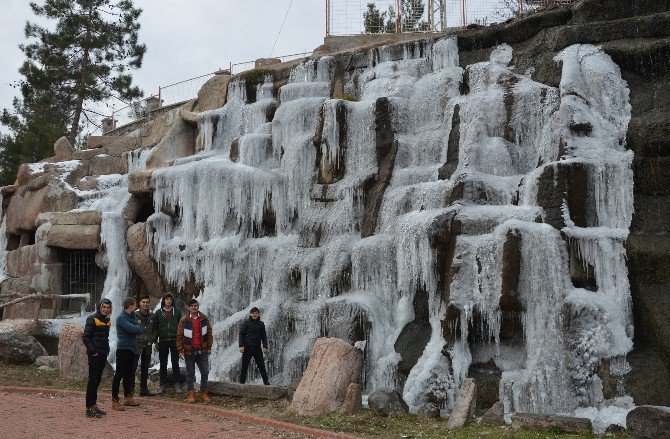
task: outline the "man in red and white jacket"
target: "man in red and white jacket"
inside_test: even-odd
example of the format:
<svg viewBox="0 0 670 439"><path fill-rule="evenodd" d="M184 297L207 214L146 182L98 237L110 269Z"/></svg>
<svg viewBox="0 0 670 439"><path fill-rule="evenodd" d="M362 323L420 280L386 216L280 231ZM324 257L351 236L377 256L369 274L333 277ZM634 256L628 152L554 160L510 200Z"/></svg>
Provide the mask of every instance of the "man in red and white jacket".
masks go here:
<svg viewBox="0 0 670 439"><path fill-rule="evenodd" d="M177 341L176 343L180 358L185 359L186 367L187 402L191 403L195 403L195 392L194 388L195 376L195 365L197 364L201 376L200 387L200 399L205 403L212 401L207 393L207 388L209 368L209 357L211 350L213 341L212 330L210 323L207 317L199 311L199 304L197 300L191 299L188 304L188 313L179 321L179 325L177 331Z"/></svg>

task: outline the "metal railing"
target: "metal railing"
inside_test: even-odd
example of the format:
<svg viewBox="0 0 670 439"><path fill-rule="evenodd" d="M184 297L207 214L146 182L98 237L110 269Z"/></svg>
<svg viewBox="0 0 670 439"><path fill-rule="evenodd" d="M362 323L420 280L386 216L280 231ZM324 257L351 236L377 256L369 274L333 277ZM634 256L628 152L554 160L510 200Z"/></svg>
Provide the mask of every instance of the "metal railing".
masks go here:
<svg viewBox="0 0 670 439"><path fill-rule="evenodd" d="M113 110L110 116L102 120L102 134L148 116L155 110L185 102L196 97L199 90L213 75L226 73L237 74L259 67L291 61L309 56L311 52L297 53L277 56L265 60L265 64L257 66L257 60L238 62L230 62L228 70L220 70L159 87L157 93L143 99Z"/></svg>

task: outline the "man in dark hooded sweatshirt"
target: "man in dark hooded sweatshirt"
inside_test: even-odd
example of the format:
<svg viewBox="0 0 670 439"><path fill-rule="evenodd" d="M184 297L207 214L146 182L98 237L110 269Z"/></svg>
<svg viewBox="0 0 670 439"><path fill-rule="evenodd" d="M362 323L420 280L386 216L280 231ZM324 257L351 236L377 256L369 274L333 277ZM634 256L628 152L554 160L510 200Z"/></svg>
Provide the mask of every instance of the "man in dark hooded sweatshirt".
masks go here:
<svg viewBox="0 0 670 439"><path fill-rule="evenodd" d="M179 354L176 343L177 339L177 331L182 314L174 305L174 298L172 294L168 293L163 296L161 303L161 307L155 314L155 324L157 339L156 349L159 351L160 370L159 377L160 388L159 393L164 393L167 380L167 366L168 354L170 355L172 367L172 373L175 391L181 393L180 383L181 379L179 363Z"/></svg>
<svg viewBox="0 0 670 439"><path fill-rule="evenodd" d="M98 408L97 403L97 392L107 360L110 349L109 344L109 333L111 325L110 315L112 311L112 303L108 298L103 298L99 303L95 313L87 318L83 332L82 339L86 347L88 356L88 380L86 392L86 417L99 418L106 413Z"/></svg>
<svg viewBox="0 0 670 439"><path fill-rule="evenodd" d="M267 334L264 323L260 319L260 313L258 307L254 307L250 309L249 318L244 321L240 329L239 336L239 350L242 354L242 365L240 377L240 383L244 384L246 381L248 367L253 357L259 370L264 384L270 385L264 362L263 354L268 352Z"/></svg>

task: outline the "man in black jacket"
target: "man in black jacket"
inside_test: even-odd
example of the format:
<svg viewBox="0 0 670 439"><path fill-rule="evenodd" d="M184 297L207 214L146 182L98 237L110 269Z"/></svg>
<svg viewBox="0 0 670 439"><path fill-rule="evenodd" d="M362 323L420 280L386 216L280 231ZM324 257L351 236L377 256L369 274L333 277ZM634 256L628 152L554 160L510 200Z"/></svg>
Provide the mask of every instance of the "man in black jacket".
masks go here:
<svg viewBox="0 0 670 439"><path fill-rule="evenodd" d="M265 385L270 385L264 362L263 354L268 352L268 347L266 331L264 323L260 319L260 313L258 307L253 307L250 311L249 318L243 322L239 335L239 350L242 354L242 365L240 379L240 383L246 383L247 370L253 356L262 378Z"/></svg>
<svg viewBox="0 0 670 439"><path fill-rule="evenodd" d="M148 370L150 365L152 353L152 345L157 342L155 315L150 309L150 296L146 294L140 297L139 306L135 313L137 317L138 322L142 329L142 334L138 335L136 340L137 344L137 349L134 360L132 376L135 378L138 365L141 367L140 372L140 396L156 396L148 390ZM133 379L132 385L133 395L135 388L135 383Z"/></svg>
<svg viewBox="0 0 670 439"><path fill-rule="evenodd" d="M103 298L98 304L96 313L87 318L82 338L87 350L88 358L88 381L86 393L86 417L99 418L106 413L98 408L97 403L97 392L107 360L109 352L109 333L111 325L110 315L112 310L112 303L108 298Z"/></svg>

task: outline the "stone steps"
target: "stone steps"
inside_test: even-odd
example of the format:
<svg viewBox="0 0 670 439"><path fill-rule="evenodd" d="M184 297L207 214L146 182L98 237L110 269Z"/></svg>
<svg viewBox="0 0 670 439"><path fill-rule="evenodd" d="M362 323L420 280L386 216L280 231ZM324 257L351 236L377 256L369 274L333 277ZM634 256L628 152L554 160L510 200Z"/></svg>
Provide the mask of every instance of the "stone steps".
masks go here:
<svg viewBox="0 0 670 439"><path fill-rule="evenodd" d="M629 270L632 283L636 285L659 285L670 283L670 235L631 234L626 243Z"/></svg>
<svg viewBox="0 0 670 439"><path fill-rule="evenodd" d="M670 196L641 195L637 195L634 200L635 204L635 209L631 226L631 230L642 233L657 234L665 234L670 233Z"/></svg>
<svg viewBox="0 0 670 439"><path fill-rule="evenodd" d="M627 143L628 148L634 151L636 158L642 158L665 157L670 156L670 115L663 113L652 115L639 116L631 118L628 128Z"/></svg>
<svg viewBox="0 0 670 439"><path fill-rule="evenodd" d="M635 159L633 164L634 170L634 182L636 195L657 195L659 196L670 195L670 157L655 157L653 158L643 158Z"/></svg>

